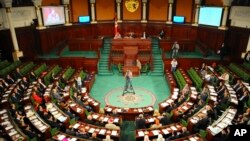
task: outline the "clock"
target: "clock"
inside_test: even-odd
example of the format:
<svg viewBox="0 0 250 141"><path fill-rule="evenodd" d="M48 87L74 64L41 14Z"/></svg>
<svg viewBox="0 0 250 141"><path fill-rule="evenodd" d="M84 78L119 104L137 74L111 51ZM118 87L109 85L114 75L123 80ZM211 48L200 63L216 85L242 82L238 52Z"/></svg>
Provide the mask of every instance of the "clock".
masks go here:
<svg viewBox="0 0 250 141"><path fill-rule="evenodd" d="M125 5L126 9L130 12L134 12L138 9L139 5L139 0L125 0Z"/></svg>

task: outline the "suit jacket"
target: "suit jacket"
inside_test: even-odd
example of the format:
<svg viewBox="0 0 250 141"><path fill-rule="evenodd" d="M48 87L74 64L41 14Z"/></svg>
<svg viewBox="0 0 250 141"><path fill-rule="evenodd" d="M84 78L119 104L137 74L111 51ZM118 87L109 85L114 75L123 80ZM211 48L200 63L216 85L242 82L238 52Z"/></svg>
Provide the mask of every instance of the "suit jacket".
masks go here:
<svg viewBox="0 0 250 141"><path fill-rule="evenodd" d="M164 118L163 116L160 120L160 122L163 126L164 125L170 124L170 118L166 116Z"/></svg>
<svg viewBox="0 0 250 141"><path fill-rule="evenodd" d="M146 122L145 119L136 119L136 129L145 129L146 128L145 124L146 126Z"/></svg>
<svg viewBox="0 0 250 141"><path fill-rule="evenodd" d="M88 133L84 133L86 134L80 132L76 132L76 136L80 138L88 139L90 137Z"/></svg>

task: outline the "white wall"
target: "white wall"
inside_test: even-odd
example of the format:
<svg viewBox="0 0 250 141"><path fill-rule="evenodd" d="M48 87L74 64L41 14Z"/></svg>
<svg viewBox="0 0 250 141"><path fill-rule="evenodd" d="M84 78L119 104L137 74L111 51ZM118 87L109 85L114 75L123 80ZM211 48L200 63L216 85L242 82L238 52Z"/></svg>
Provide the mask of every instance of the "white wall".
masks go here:
<svg viewBox="0 0 250 141"><path fill-rule="evenodd" d="M35 7L34 6L31 6L27 7L15 7L11 8L12 20L14 27L21 27L30 26L33 21L33 19L36 19ZM8 28L9 28L7 18L6 12L5 8L1 8L0 11L0 25L1 23L0 30L2 30Z"/></svg>

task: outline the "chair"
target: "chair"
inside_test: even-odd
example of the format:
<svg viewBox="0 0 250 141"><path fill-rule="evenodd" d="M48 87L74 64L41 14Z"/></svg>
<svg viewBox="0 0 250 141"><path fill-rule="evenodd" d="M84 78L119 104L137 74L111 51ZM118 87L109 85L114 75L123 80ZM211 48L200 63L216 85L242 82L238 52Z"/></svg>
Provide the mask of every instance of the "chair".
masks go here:
<svg viewBox="0 0 250 141"><path fill-rule="evenodd" d="M149 70L149 64L147 62L146 64L142 66L141 71L141 73L145 73L148 74Z"/></svg>
<svg viewBox="0 0 250 141"><path fill-rule="evenodd" d="M73 118L69 121L70 125L71 125L75 124L77 121L75 118Z"/></svg>
<svg viewBox="0 0 250 141"><path fill-rule="evenodd" d="M181 123L184 127L187 127L188 123L188 122L183 119L182 118Z"/></svg>
<svg viewBox="0 0 250 141"><path fill-rule="evenodd" d="M50 130L51 136L52 136L56 135L59 131L59 129L57 128L53 128Z"/></svg>
<svg viewBox="0 0 250 141"><path fill-rule="evenodd" d="M199 133L202 138L205 138L207 134L208 133L204 130L199 130Z"/></svg>

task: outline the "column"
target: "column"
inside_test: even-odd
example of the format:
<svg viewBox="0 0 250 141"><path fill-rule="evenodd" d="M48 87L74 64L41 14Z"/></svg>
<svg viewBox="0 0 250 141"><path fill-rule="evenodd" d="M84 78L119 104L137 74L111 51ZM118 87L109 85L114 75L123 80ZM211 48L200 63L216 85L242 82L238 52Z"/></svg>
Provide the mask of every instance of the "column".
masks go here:
<svg viewBox="0 0 250 141"><path fill-rule="evenodd" d="M143 23L147 23L146 16L147 11L146 6L147 0L142 0L143 7L142 18L141 22Z"/></svg>
<svg viewBox="0 0 250 141"><path fill-rule="evenodd" d="M96 19L95 18L96 14L95 16L95 0L90 0L91 8L91 22L92 24L97 23Z"/></svg>
<svg viewBox="0 0 250 141"><path fill-rule="evenodd" d="M62 2L64 5L65 19L65 26L69 26L73 24L69 22L69 0L62 0Z"/></svg>
<svg viewBox="0 0 250 141"><path fill-rule="evenodd" d="M168 21L165 23L169 24L172 24L172 6L174 2L174 0L169 0L169 6L168 17Z"/></svg>
<svg viewBox="0 0 250 141"><path fill-rule="evenodd" d="M16 35L15 29L12 22L11 14L12 0L2 0L1 2L3 7L7 8L6 9L7 20L8 22L11 35L13 45L14 49L14 52L12 54L13 60L15 61L19 60L20 59L18 58L23 56L23 52L18 50L20 49L19 48Z"/></svg>
<svg viewBox="0 0 250 141"><path fill-rule="evenodd" d="M228 28L226 24L227 22L228 17L228 13L229 7L230 7L233 0L223 0L223 4L224 8L223 12L223 16L221 24L222 25L218 28L222 30L227 30Z"/></svg>
<svg viewBox="0 0 250 141"><path fill-rule="evenodd" d="M193 24L191 25L194 26L198 26L198 22L199 12L200 5L202 0L195 0L196 7L195 14L195 20Z"/></svg>
<svg viewBox="0 0 250 141"><path fill-rule="evenodd" d="M116 0L117 6L117 22L120 23L122 22L121 17L121 0Z"/></svg>
<svg viewBox="0 0 250 141"><path fill-rule="evenodd" d="M42 18L41 13L41 9L40 11L41 7L42 0L32 0L33 3L35 7L37 19L38 19L38 26L35 28L41 30L39 29L44 29L47 28L43 26Z"/></svg>

